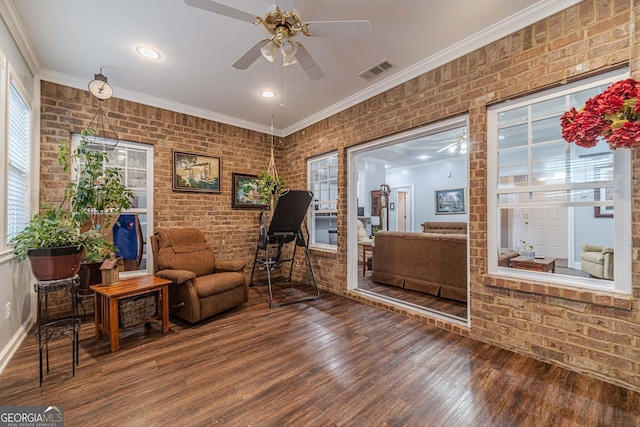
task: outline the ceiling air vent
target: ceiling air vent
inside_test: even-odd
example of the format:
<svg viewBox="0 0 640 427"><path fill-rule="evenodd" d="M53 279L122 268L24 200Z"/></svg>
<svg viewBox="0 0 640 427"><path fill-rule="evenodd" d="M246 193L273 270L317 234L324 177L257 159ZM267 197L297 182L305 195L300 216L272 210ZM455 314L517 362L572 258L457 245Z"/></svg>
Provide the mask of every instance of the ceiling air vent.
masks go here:
<svg viewBox="0 0 640 427"><path fill-rule="evenodd" d="M368 81L370 81L377 77L386 71L393 67L393 65L389 61L385 59L380 63L362 72L358 75Z"/></svg>

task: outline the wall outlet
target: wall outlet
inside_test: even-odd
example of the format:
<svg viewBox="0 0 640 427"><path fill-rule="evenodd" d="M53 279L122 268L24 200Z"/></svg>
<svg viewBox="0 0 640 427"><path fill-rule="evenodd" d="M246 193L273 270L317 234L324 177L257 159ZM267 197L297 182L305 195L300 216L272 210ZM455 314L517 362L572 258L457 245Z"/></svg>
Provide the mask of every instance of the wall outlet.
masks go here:
<svg viewBox="0 0 640 427"><path fill-rule="evenodd" d="M11 315L11 302L7 302L5 305L5 320L6 320L10 319Z"/></svg>

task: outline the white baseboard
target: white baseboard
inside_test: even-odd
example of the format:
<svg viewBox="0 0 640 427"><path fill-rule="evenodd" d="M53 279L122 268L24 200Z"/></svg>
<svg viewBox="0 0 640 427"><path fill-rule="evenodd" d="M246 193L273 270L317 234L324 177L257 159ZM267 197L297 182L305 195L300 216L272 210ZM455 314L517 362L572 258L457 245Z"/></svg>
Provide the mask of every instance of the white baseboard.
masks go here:
<svg viewBox="0 0 640 427"><path fill-rule="evenodd" d="M1 374L17 350L24 339L28 334L31 327L33 325L32 316L29 316L27 319L17 331L13 337L9 342L5 348L1 349L0 354L0 374Z"/></svg>

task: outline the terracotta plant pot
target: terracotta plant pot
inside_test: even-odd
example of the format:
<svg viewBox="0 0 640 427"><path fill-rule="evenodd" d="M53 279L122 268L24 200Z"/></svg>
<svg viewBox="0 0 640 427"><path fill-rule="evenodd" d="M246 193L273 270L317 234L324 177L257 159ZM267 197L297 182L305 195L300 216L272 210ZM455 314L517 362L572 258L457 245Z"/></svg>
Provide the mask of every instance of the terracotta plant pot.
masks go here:
<svg viewBox="0 0 640 427"><path fill-rule="evenodd" d="M43 248L33 249L29 249L28 256L33 274L37 280L46 281L51 280L55 280L72 277L79 272L81 258L84 250L75 246L67 247Z"/></svg>
<svg viewBox="0 0 640 427"><path fill-rule="evenodd" d="M82 289L88 290L90 285L99 284L102 282L102 278L100 268L102 264L102 261L98 262L82 262L80 266L79 275L80 281L79 290Z"/></svg>

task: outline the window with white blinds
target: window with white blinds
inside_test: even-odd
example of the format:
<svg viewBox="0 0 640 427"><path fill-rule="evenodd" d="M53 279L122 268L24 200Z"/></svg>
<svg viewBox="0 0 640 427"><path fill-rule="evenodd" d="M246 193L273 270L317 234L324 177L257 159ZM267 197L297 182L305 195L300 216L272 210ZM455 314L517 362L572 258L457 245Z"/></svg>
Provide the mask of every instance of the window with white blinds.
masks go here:
<svg viewBox="0 0 640 427"><path fill-rule="evenodd" d="M9 86L8 102L7 139L7 208L6 212L7 224L7 242L24 228L29 223L29 195L28 188L30 169L31 110L30 106L25 100L13 79Z"/></svg>
<svg viewBox="0 0 640 427"><path fill-rule="evenodd" d="M605 90L613 82L626 77L625 71L616 71L565 85L488 108L488 211L489 271L494 274L527 275L532 279L572 286L629 293L631 289L631 256L630 151L624 149L610 150L606 141L602 140L594 147L586 148L563 141L560 116L572 107L580 108L591 97ZM506 260L507 255L521 253L534 251L540 266L549 261L550 270L536 267L536 272L522 270L525 266ZM592 258L602 265L603 274L589 268ZM589 255L597 247L601 254Z"/></svg>

